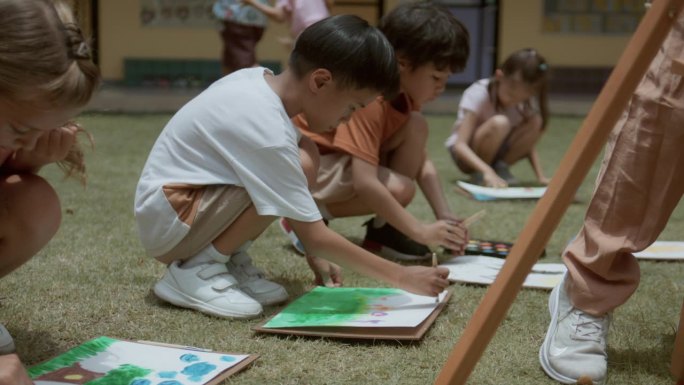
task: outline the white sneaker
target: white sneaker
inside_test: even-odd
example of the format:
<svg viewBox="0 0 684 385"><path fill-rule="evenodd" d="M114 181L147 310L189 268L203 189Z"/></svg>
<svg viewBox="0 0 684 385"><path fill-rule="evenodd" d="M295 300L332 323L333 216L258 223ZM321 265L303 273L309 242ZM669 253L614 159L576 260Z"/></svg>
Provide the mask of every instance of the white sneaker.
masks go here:
<svg viewBox="0 0 684 385"><path fill-rule="evenodd" d="M303 245L294 232L285 218L280 218L279 222L279 226L285 235L289 238L292 245L297 252L302 255L305 255L305 249Z"/></svg>
<svg viewBox="0 0 684 385"><path fill-rule="evenodd" d="M238 288L264 306L277 304L288 300L288 293L284 287L274 282L265 279L263 272L252 264L252 260L246 251L239 251L231 256L226 265L228 269L238 282Z"/></svg>
<svg viewBox="0 0 684 385"><path fill-rule="evenodd" d="M185 269L180 267L180 262L175 260L168 268L161 280L154 285L154 293L160 298L177 306L194 309L201 312L221 317L242 318L252 318L260 315L263 310L261 305L255 300L238 289L236 279L228 271L224 263L218 262L209 262Z"/></svg>
<svg viewBox="0 0 684 385"><path fill-rule="evenodd" d="M601 317L595 317L573 307L565 291L564 285L565 279L553 289L549 299L549 309L552 318L544 341L539 354L541 366L548 376L555 380L565 384L575 384L582 378L585 383L602 384L605 379L607 371L607 360L606 345L607 335L611 319L611 314Z"/></svg>
<svg viewBox="0 0 684 385"><path fill-rule="evenodd" d="M15 345L13 340L11 336L7 330L4 325L0 324L0 355L4 355L14 353L16 349L15 350Z"/></svg>

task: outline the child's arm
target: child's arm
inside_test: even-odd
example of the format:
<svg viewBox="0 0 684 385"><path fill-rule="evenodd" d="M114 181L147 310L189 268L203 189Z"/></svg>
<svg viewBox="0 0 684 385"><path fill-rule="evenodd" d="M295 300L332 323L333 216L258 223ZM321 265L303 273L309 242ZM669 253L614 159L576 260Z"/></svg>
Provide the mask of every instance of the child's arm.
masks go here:
<svg viewBox="0 0 684 385"><path fill-rule="evenodd" d="M66 125L66 126L47 131L40 136L32 149L21 149L16 151L12 157L2 167L13 171L37 172L42 166L65 159L76 140L76 135L79 129L77 125Z"/></svg>
<svg viewBox="0 0 684 385"><path fill-rule="evenodd" d="M457 141L454 145L455 152L460 159L473 169L482 173L487 186L494 187L507 187L506 182L498 176L491 166L481 159L469 145L477 127L477 115L471 111L466 111L463 119L458 127L453 127L454 130L458 129Z"/></svg>
<svg viewBox="0 0 684 385"><path fill-rule="evenodd" d="M380 180L378 176L378 167L360 158L352 157L352 179L356 193L369 209L384 219L397 229L412 239L422 244L434 246L438 245L447 248L457 250L464 244L466 235L462 230L459 225L443 220L428 224L422 223L403 207Z"/></svg>
<svg viewBox="0 0 684 385"><path fill-rule="evenodd" d="M268 5L263 3L258 0L242 0L243 3L251 6L255 8L263 13L268 17L273 20L278 22L282 22L286 21L287 15L283 7L273 6Z"/></svg>
<svg viewBox="0 0 684 385"><path fill-rule="evenodd" d="M458 248L451 249L454 254L459 255L463 255L468 239L467 229L460 224L461 220L455 216L449 207L434 163L426 156L423 166L417 179L417 182L431 207L436 218L439 219L458 223L457 231L462 232L462 242Z"/></svg>
<svg viewBox="0 0 684 385"><path fill-rule="evenodd" d="M528 157L530 163L532 167L539 182L547 186L550 181L550 179L545 176L542 169L540 160L539 159L538 154L535 148L532 148Z"/></svg>
<svg viewBox="0 0 684 385"><path fill-rule="evenodd" d="M321 221L313 222L302 222L290 219L289 221L294 231L309 253L326 259L364 275L380 280L391 285L420 295L435 296L442 292L449 285L448 276L448 270L441 267L403 266L374 255L349 241L345 238L331 230Z"/></svg>
<svg viewBox="0 0 684 385"><path fill-rule="evenodd" d="M21 362L16 354L9 354L7 355L0 355L0 385L33 385L33 384Z"/></svg>

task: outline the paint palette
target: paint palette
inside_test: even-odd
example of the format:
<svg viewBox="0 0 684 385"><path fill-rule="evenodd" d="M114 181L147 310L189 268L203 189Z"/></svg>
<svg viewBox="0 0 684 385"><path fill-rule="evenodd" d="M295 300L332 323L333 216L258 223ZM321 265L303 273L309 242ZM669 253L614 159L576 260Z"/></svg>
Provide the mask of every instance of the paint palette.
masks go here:
<svg viewBox="0 0 684 385"><path fill-rule="evenodd" d="M506 258L509 254L514 243L499 241L470 239L465 248L465 255L477 255L501 258ZM540 257L545 256L545 251L543 251Z"/></svg>
<svg viewBox="0 0 684 385"><path fill-rule="evenodd" d="M465 249L465 255L482 255L492 257L506 258L508 255L513 244L508 242L495 241L489 240L484 240L470 239Z"/></svg>

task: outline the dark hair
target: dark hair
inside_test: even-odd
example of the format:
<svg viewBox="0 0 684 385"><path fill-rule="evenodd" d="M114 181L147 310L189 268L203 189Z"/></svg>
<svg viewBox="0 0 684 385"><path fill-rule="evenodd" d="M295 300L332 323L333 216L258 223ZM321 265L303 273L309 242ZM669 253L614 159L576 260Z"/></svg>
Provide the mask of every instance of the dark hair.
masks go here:
<svg viewBox="0 0 684 385"><path fill-rule="evenodd" d="M311 25L302 32L297 39L289 60L289 66L297 77L301 78L307 73L318 68L324 68L331 71L337 84L343 88L371 89L387 95L395 94L399 87L399 75L393 48L378 29L369 25L365 20L353 15L339 15L326 18Z"/></svg>
<svg viewBox="0 0 684 385"><path fill-rule="evenodd" d="M469 33L463 24L446 8L436 4L423 2L417 3L410 3L400 4L382 18L379 24L379 28L395 49L396 54L400 55L408 60L413 69L432 61L437 69L449 69L453 72L461 72L465 67L469 54Z"/></svg>
<svg viewBox="0 0 684 385"><path fill-rule="evenodd" d="M532 85L538 90L537 95L542 123L542 130L545 129L548 119L547 83L548 75L548 65L544 57L539 54L538 51L532 48L525 48L514 52L504 61L500 68L505 77L512 77L519 73L520 78L525 84ZM493 86L497 88L496 81L492 82Z"/></svg>

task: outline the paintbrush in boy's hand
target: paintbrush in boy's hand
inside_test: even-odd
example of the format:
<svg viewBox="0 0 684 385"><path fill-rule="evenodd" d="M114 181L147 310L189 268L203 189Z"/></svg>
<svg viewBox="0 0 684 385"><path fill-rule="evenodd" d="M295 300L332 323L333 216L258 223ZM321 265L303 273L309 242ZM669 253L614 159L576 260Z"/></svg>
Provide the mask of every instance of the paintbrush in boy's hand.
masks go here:
<svg viewBox="0 0 684 385"><path fill-rule="evenodd" d="M437 267L438 265L437 250L437 246L428 246L431 251L432 265L433 267ZM439 303L440 301L440 299L439 294L436 296L435 303Z"/></svg>
<svg viewBox="0 0 684 385"><path fill-rule="evenodd" d="M484 209L479 211L465 219L464 219L462 223L464 227L468 228L473 224L479 220L486 214L486 209L485 211Z"/></svg>

